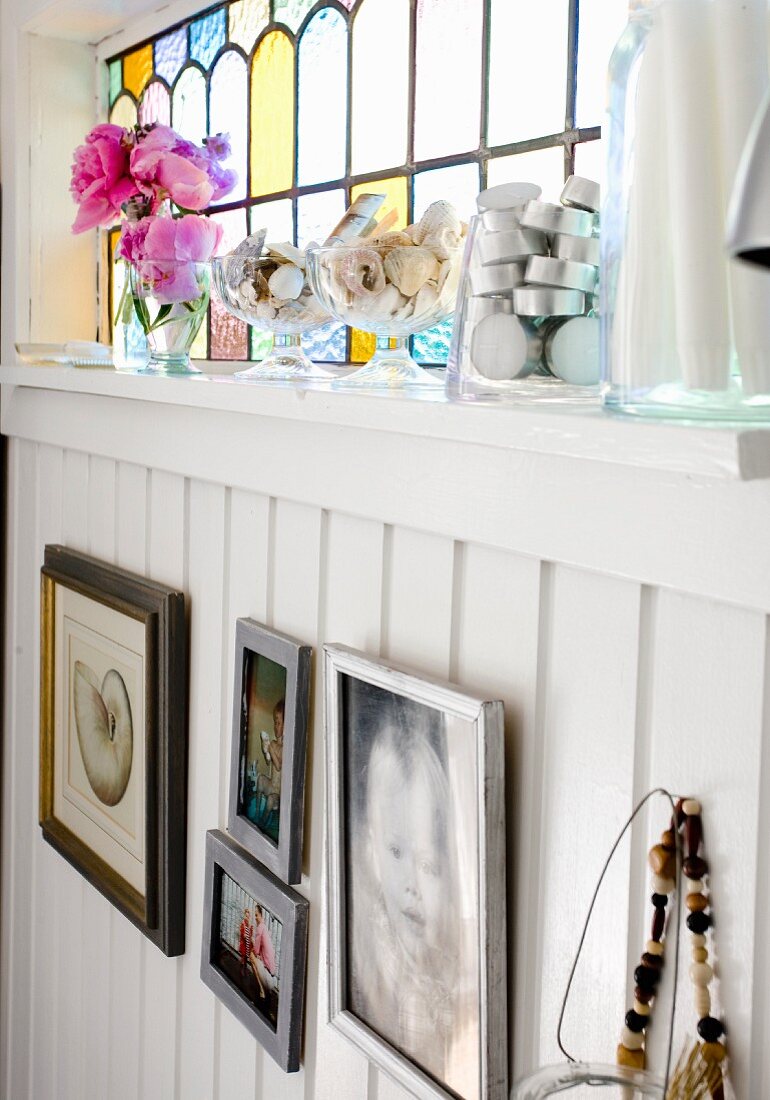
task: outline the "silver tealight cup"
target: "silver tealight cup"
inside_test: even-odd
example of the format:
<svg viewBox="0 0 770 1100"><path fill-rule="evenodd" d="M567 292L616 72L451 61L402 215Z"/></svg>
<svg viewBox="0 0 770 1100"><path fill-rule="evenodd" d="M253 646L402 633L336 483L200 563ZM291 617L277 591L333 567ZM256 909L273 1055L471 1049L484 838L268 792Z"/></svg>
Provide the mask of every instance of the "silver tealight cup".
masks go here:
<svg viewBox="0 0 770 1100"><path fill-rule="evenodd" d="M532 255L548 255L548 242L544 233L534 230L511 229L498 232L482 234L478 241L478 253L482 264L486 265L525 260Z"/></svg>
<svg viewBox="0 0 770 1100"><path fill-rule="evenodd" d="M526 268L526 283L578 290L592 294L597 284L598 270L594 266L569 260L544 256L530 256Z"/></svg>
<svg viewBox="0 0 770 1100"><path fill-rule="evenodd" d="M473 295L498 295L508 293L525 282L525 262L517 263L504 263L476 268L470 270L470 278Z"/></svg>
<svg viewBox="0 0 770 1100"><path fill-rule="evenodd" d="M598 268L600 263L600 242L598 237L587 238L558 234L554 238L551 244L551 255L558 258L591 265Z"/></svg>
<svg viewBox="0 0 770 1100"><path fill-rule="evenodd" d="M566 206L590 212L598 212L600 208L600 185L594 181L572 174L565 183L560 199L561 203Z"/></svg>
<svg viewBox="0 0 770 1100"><path fill-rule="evenodd" d="M578 316L583 315L585 308L585 295L582 291L546 286L525 286L514 289L513 294L514 311L517 315L536 318Z"/></svg>
<svg viewBox="0 0 770 1100"><path fill-rule="evenodd" d="M551 234L565 234L582 237L591 237L597 222L595 214L579 210L533 200L528 203L520 219L521 227L536 229Z"/></svg>

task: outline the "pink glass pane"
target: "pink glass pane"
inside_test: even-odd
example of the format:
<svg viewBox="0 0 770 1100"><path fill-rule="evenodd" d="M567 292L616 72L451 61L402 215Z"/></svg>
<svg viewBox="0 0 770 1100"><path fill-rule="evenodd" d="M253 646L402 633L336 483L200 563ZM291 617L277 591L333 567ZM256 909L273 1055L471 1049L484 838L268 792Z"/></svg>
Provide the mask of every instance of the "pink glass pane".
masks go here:
<svg viewBox="0 0 770 1100"><path fill-rule="evenodd" d="M417 0L415 159L421 160L478 148L480 141L480 125L482 82L482 46L483 0Z"/></svg>
<svg viewBox="0 0 770 1100"><path fill-rule="evenodd" d="M407 138L409 114L408 99L410 64L409 36L410 32L410 0L365 0L355 18L353 40L352 119L352 171L357 174L383 170L404 164L407 156ZM383 88L387 88L387 96L383 95Z"/></svg>
<svg viewBox="0 0 770 1100"><path fill-rule="evenodd" d="M146 89L140 103L138 110L138 120L141 125L147 125L153 123L159 123L165 125L170 125L171 111L169 92L163 84L154 80Z"/></svg>
<svg viewBox="0 0 770 1100"><path fill-rule="evenodd" d="M336 9L324 8L319 11L306 26L299 43L298 116L298 184L302 185L338 179L345 175L347 122L347 26L345 18Z"/></svg>
<svg viewBox="0 0 770 1100"><path fill-rule="evenodd" d="M248 358L249 350L249 337L248 326L227 311L213 291L211 299L210 314L211 333L210 346L210 358L216 360L244 360ZM235 210L212 215L212 218L223 226L224 234L219 250L220 255L230 251L247 235L245 210Z"/></svg>
<svg viewBox="0 0 770 1100"><path fill-rule="evenodd" d="M238 179L235 189L222 200L229 203L245 199L247 194L247 165L248 143L247 120L248 92L246 63L240 55L233 51L226 51L218 60L211 75L209 97L209 129L212 134L223 132L230 134L232 153L225 166L236 171Z"/></svg>

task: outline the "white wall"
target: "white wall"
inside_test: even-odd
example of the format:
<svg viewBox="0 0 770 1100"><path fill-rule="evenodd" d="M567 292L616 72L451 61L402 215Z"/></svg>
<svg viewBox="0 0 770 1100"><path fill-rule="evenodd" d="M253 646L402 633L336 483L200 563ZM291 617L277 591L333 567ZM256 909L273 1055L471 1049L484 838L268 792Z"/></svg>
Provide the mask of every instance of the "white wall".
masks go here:
<svg viewBox="0 0 770 1100"><path fill-rule="evenodd" d="M749 533L768 547L770 486L686 475L449 440L433 430L438 413L425 406L425 429L397 408L369 429L322 422L327 400L277 396L259 415L253 389L242 413L200 408L168 404L171 384L147 379L143 400L3 387L3 429L11 436L4 785L2 1047L3 1095L14 1100L181 1097L335 1100L403 1100L404 1095L325 1025L322 691L316 675L309 749L304 876L299 890L312 902L303 1072L286 1078L198 978L205 831L225 824L235 618L247 614L318 646L325 641L345 642L504 699L506 707L511 1044L515 1073L556 1058L555 1031L559 1002L591 890L607 849L636 796L658 783L702 798L717 924L718 998L730 1026L737 1096L760 1100L770 1089L766 1043L768 968L767 876L768 713L767 584L755 585L755 598L730 603L708 597L752 560ZM185 589L191 622L187 955L166 960L42 840L37 822L38 578L44 544L58 541ZM644 858L651 839L666 823L660 803L608 876L575 990L564 1038L577 1055L611 1061L650 914ZM608 531L637 543L639 568L622 576L608 566ZM581 522L580 502L598 538L579 545L563 536ZM685 965L678 1021L694 1029ZM688 553L705 557L685 584L675 578ZM195 404L216 403L218 390L195 385ZM530 552L532 537L554 546L554 554ZM448 484L445 503L436 508L436 481ZM670 567L654 548L671 539ZM446 524L478 536L450 537Z"/></svg>

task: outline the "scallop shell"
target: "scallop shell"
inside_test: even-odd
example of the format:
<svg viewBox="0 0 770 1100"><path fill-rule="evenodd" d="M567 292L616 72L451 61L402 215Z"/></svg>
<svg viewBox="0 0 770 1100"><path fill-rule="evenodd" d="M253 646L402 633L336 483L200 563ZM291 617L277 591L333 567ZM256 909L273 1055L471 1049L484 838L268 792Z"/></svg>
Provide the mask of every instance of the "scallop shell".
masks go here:
<svg viewBox="0 0 770 1100"><path fill-rule="evenodd" d="M406 303L406 298L401 293L396 286L390 283L377 295L368 300L365 307L365 313L369 319L387 320L393 317Z"/></svg>
<svg viewBox="0 0 770 1100"><path fill-rule="evenodd" d="M461 266L459 253L444 261L441 266L437 283L437 292L445 298L455 295L457 291Z"/></svg>
<svg viewBox="0 0 770 1100"><path fill-rule="evenodd" d="M268 244L267 249L270 254L280 257L295 265L303 270L305 269L305 252L289 242L279 242L281 243Z"/></svg>
<svg viewBox="0 0 770 1100"><path fill-rule="evenodd" d="M282 265L275 270L268 280L270 291L274 298L287 299L297 299L302 291L305 279L304 274L301 269L293 264L288 263Z"/></svg>
<svg viewBox="0 0 770 1100"><path fill-rule="evenodd" d="M338 277L349 291L356 297L367 297L379 294L385 288L385 274L382 260L378 252L371 248L357 248L349 250L341 260L337 268Z"/></svg>
<svg viewBox="0 0 770 1100"><path fill-rule="evenodd" d="M439 264L434 254L425 248L410 246L393 248L384 261L385 273L390 281L407 297L414 295L428 280L437 278L439 273Z"/></svg>
<svg viewBox="0 0 770 1100"><path fill-rule="evenodd" d="M433 309L438 301L438 294L436 289L430 284L425 284L418 292L414 301L414 313L415 317L420 317L425 315Z"/></svg>
<svg viewBox="0 0 770 1100"><path fill-rule="evenodd" d="M394 231L386 233L379 237L374 238L371 243L374 248L379 252L380 256L384 259L393 248L402 246L405 247L411 247L414 243L411 238L404 231Z"/></svg>
<svg viewBox="0 0 770 1100"><path fill-rule="evenodd" d="M260 320L272 320L276 314L276 308L266 301L262 301L258 303L254 309L254 316Z"/></svg>
<svg viewBox="0 0 770 1100"><path fill-rule="evenodd" d="M448 230L460 237L461 233L461 222L454 207L446 200L437 200L428 207L417 225L417 229L413 239L419 245L423 244L426 238L442 232Z"/></svg>
<svg viewBox="0 0 770 1100"><path fill-rule="evenodd" d="M441 261L447 260L459 249L462 239L458 231L446 226L429 234L423 239L421 247L427 248Z"/></svg>

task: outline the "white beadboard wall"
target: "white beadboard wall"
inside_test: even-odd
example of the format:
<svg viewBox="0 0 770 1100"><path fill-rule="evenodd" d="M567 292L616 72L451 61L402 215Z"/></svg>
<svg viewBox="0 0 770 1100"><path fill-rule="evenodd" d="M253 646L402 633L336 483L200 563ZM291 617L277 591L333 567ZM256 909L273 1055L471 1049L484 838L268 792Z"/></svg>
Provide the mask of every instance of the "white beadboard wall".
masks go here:
<svg viewBox="0 0 770 1100"><path fill-rule="evenodd" d="M560 999L588 900L606 852L635 799L654 784L702 797L717 919L718 999L730 1026L735 1096L759 1100L770 1095L768 861L770 766L767 634L770 482L713 472L711 457L696 454L707 435L665 428L674 454L691 442L693 471L634 468L606 454L570 459L605 422L537 413L548 446L539 453L519 440L525 411L467 409L465 438L452 437L452 407L334 395L15 368L0 371L8 472L2 887L2 1095L12 1100L404 1100L405 1094L328 1027L326 1017L322 688L316 650L302 892L311 902L303 1069L286 1077L199 979L205 832L225 825L235 619L246 614L319 647L325 640L348 643L505 700L508 818L510 1051L514 1074L558 1058L555 1035ZM37 825L39 572L45 543L61 542L185 590L190 604L190 682L187 954L167 960L48 846ZM565 1042L579 1056L611 1061L650 913L644 863L646 848L667 817L659 802L612 865L588 940L565 1030ZM624 425L615 440L639 447L661 429ZM685 972L679 1025L694 1026Z"/></svg>

